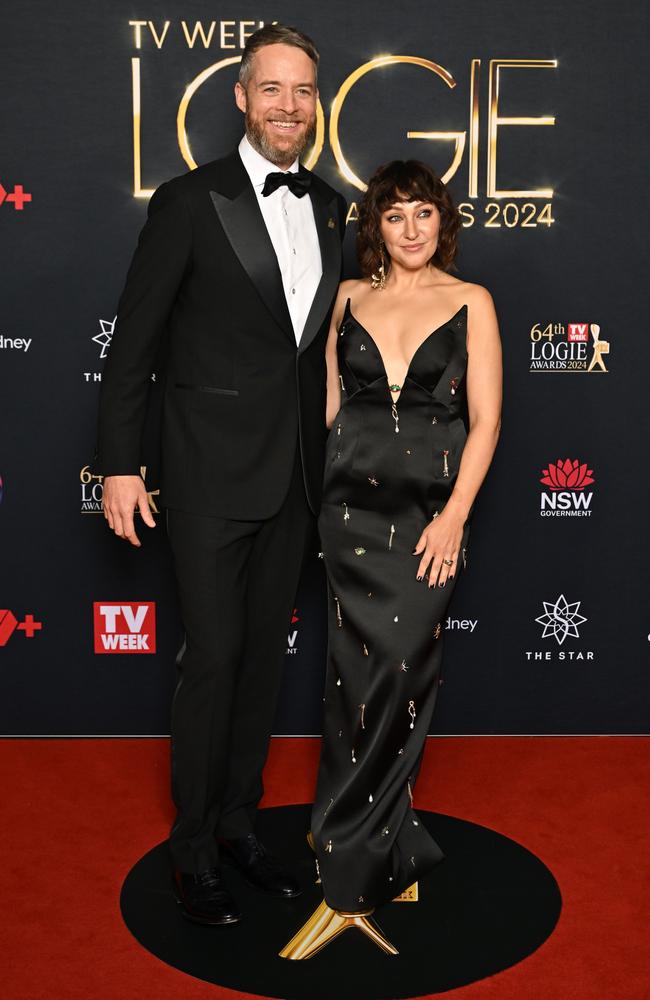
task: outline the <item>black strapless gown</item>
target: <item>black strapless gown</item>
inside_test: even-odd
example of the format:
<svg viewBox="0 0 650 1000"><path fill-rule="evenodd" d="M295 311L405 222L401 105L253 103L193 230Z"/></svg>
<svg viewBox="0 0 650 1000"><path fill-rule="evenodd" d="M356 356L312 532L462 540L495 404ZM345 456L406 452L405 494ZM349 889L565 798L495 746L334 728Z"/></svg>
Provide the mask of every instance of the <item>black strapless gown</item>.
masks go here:
<svg viewBox="0 0 650 1000"><path fill-rule="evenodd" d="M421 824L412 807L412 794L437 694L445 619L455 580L438 589L415 579L420 558L411 554L423 529L443 508L454 485L467 433L466 378L466 305L427 338L414 354L397 403L393 406L382 357L370 333L353 317L348 299L337 343L343 402L328 438L323 504L319 524L329 587L329 642L322 751L312 826L325 899L334 910L359 911L391 900L442 859L442 852ZM466 525L459 562L464 565L468 531Z"/></svg>

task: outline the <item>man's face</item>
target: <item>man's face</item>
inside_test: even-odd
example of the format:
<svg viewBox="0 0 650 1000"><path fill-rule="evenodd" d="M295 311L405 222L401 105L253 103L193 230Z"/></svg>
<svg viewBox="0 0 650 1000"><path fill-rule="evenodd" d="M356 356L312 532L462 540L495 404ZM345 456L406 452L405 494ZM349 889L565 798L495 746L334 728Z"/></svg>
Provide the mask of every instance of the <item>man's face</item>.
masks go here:
<svg viewBox="0 0 650 1000"><path fill-rule="evenodd" d="M250 77L245 89L238 81L235 88L236 105L245 113L247 137L255 149L264 157L279 167L287 169L306 148L315 131L317 94L314 63L304 51L296 47L283 44L272 44L259 49L253 57Z"/></svg>

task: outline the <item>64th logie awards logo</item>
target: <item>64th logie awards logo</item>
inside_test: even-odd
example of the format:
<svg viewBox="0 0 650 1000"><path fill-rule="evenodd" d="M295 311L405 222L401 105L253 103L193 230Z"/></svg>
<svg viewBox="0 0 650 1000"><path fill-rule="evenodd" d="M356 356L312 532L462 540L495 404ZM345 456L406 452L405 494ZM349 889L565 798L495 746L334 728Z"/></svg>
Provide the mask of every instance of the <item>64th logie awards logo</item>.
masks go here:
<svg viewBox="0 0 650 1000"><path fill-rule="evenodd" d="M611 349L609 341L601 338L601 326L596 323L550 323L543 327L538 322L530 329L530 348L529 371L534 372L608 373L605 359Z"/></svg>

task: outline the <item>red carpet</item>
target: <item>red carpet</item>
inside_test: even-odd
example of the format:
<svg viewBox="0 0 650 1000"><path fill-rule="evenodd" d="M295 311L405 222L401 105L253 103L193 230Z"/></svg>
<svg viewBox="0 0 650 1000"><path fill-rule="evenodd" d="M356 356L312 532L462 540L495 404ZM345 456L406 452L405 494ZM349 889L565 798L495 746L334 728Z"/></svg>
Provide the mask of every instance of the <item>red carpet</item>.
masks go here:
<svg viewBox="0 0 650 1000"><path fill-rule="evenodd" d="M453 1000L644 1000L650 999L650 809L650 739L629 737L573 738L482 737L429 740L415 804L489 826L524 844L552 869L564 896L564 908L555 934L525 962L492 978L444 995ZM159 962L137 944L122 923L117 900L123 877L138 858L167 835L172 812L168 796L168 746L163 740L4 740L0 742L0 777L3 785L2 1000L197 1000L248 997L197 981ZM317 740L275 739L266 774L266 806L311 800L318 753Z"/></svg>

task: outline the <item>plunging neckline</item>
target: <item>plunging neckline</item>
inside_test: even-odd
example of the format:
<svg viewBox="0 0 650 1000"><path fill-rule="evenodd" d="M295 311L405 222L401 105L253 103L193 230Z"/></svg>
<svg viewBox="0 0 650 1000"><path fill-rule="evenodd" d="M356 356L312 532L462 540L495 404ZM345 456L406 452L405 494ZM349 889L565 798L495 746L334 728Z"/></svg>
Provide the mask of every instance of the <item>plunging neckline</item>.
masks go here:
<svg viewBox="0 0 650 1000"><path fill-rule="evenodd" d="M386 366L381 352L373 336L370 332L358 319L351 310L350 297L348 297L346 304L346 309L349 315L366 334L370 339L377 353L384 372L391 399L393 404L397 404L401 396L406 382L410 375L411 369L418 354L432 337L445 327L452 323L463 310L467 308L467 304L463 304L451 317L429 333L417 347L412 355L402 382L402 387L396 399L393 398L388 378Z"/></svg>

